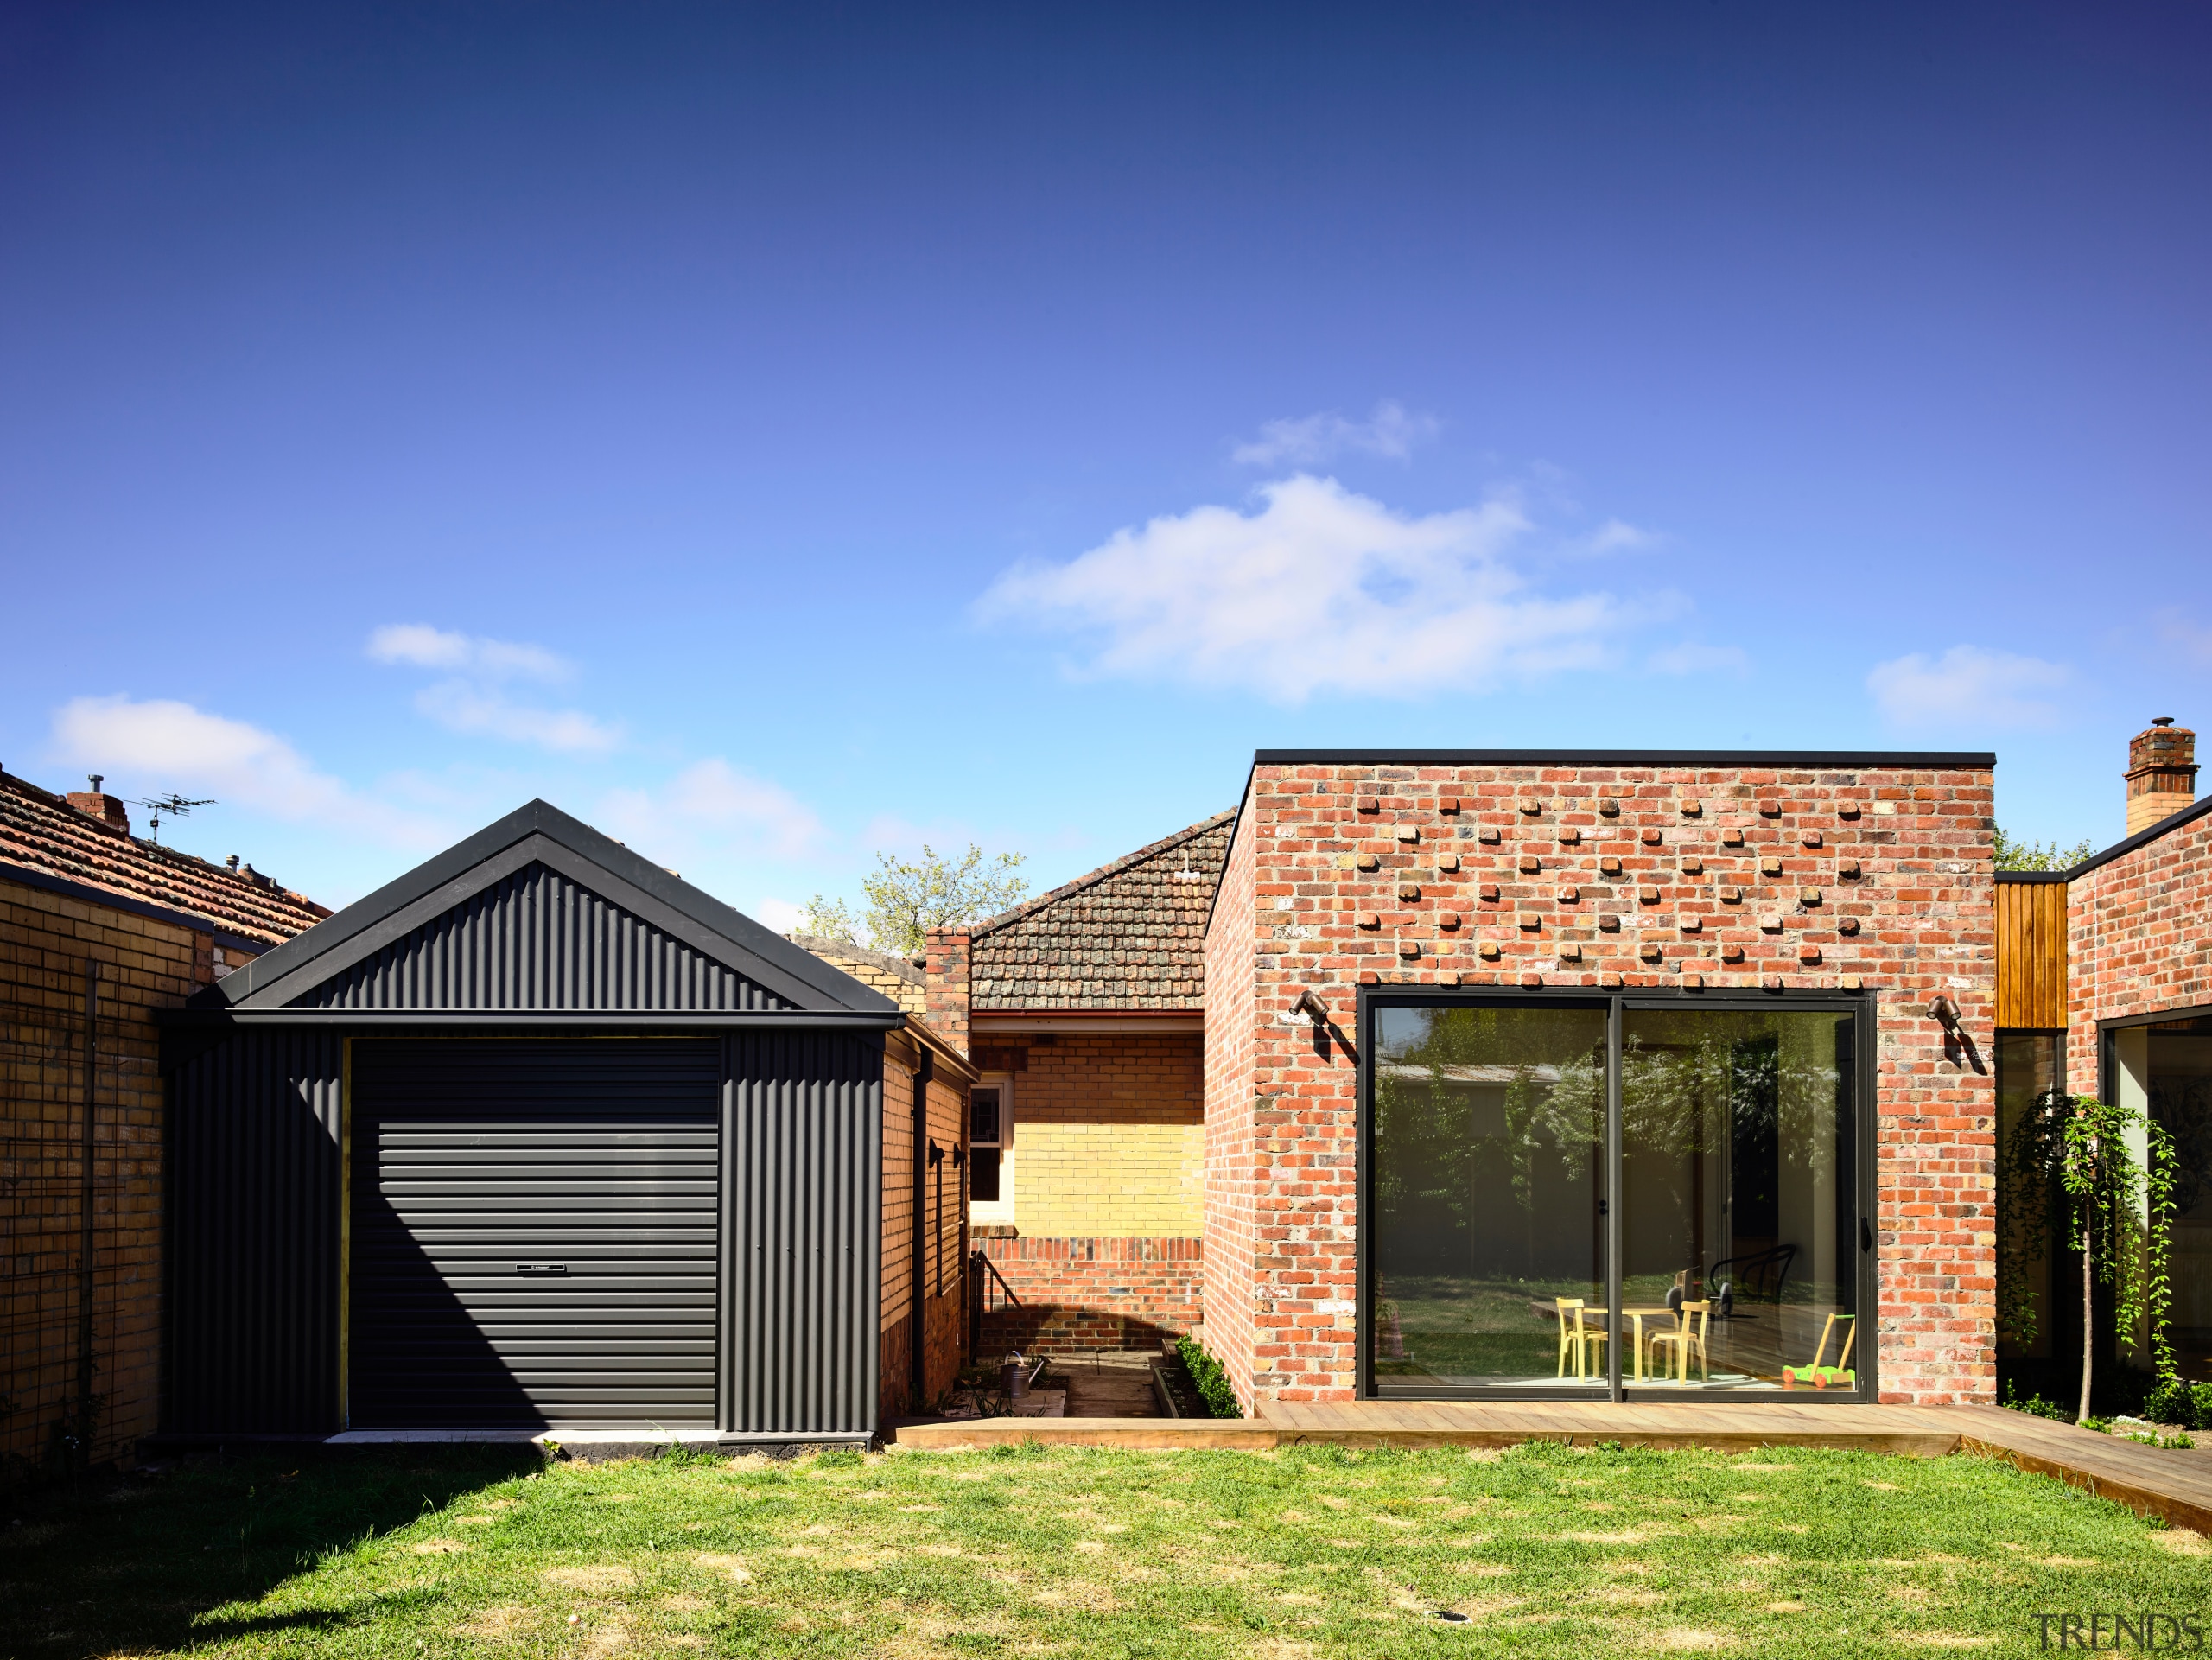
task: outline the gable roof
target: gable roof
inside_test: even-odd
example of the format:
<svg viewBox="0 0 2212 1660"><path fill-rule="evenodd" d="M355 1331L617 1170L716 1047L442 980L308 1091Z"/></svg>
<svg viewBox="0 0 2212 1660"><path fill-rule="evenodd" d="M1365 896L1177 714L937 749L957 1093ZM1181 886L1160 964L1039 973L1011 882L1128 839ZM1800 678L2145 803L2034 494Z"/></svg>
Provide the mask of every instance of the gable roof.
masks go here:
<svg viewBox="0 0 2212 1660"><path fill-rule="evenodd" d="M0 876L213 933L219 940L258 950L280 944L332 914L328 909L246 868L238 871L130 834L125 824L111 823L17 777L0 771Z"/></svg>
<svg viewBox="0 0 2212 1660"><path fill-rule="evenodd" d="M849 1015L896 1025L899 1012L890 999L543 800L534 800L230 976L213 992L238 1013L334 1015L683 1015L753 1019Z"/></svg>
<svg viewBox="0 0 2212 1660"><path fill-rule="evenodd" d="M1233 810L1211 817L976 925L969 936L970 1010L1117 1009L1196 1010L1204 1007L1203 933L1226 853Z"/></svg>

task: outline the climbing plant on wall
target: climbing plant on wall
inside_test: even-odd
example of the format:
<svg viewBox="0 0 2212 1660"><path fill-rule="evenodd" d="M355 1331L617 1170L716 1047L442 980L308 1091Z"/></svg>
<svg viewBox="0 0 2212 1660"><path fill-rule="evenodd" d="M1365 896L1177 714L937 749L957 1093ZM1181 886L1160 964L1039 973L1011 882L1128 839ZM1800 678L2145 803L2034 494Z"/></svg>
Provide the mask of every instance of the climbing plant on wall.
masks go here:
<svg viewBox="0 0 2212 1660"><path fill-rule="evenodd" d="M2101 1285L2109 1293L2114 1328L2124 1335L2145 1325L2154 1367L2162 1380L2176 1374L2171 1337L2170 1238L2175 1210L2175 1152L2166 1129L2136 1110L2050 1090L2039 1097L2012 1132L1999 1177L2002 1231L1999 1240L1999 1326L2018 1343L2034 1340L2039 1313L2024 1269L2060 1228L2082 1262L2082 1330L2084 1335L2077 1421L2089 1416L2094 1363L2094 1298ZM2138 1163L2128 1145L2137 1133L2146 1140L2148 1161Z"/></svg>

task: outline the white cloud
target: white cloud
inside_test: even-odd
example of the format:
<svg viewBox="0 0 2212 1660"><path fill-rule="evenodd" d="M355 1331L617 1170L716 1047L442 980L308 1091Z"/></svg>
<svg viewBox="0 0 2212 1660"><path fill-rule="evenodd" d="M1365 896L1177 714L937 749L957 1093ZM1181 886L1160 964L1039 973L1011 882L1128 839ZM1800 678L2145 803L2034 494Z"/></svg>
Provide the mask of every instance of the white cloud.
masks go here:
<svg viewBox="0 0 2212 1660"><path fill-rule="evenodd" d="M1587 551L1597 554L1641 550L1654 545L1658 538L1649 532L1617 518L1609 518L1590 537L1586 544Z"/></svg>
<svg viewBox="0 0 2212 1660"><path fill-rule="evenodd" d="M360 795L331 775L319 772L284 739L265 730L172 700L137 701L119 696L76 697L54 713L52 733L57 759L66 763L143 779L147 790L203 792L224 805L346 831L404 848L435 848L448 837L436 821Z"/></svg>
<svg viewBox="0 0 2212 1660"><path fill-rule="evenodd" d="M563 681L573 673L572 666L559 656L538 646L475 637L423 624L385 625L372 631L365 646L372 661L465 672L481 679L530 678L543 681Z"/></svg>
<svg viewBox="0 0 2212 1660"><path fill-rule="evenodd" d="M1265 423L1259 440L1237 446L1231 457L1238 464L1271 467L1281 464L1319 465L1347 450L1402 460L1409 458L1413 445L1433 436L1440 425L1433 416L1409 413L1398 404L1387 400L1377 404L1367 422L1353 422L1332 412L1321 412L1297 419L1281 419Z"/></svg>
<svg viewBox="0 0 2212 1660"><path fill-rule="evenodd" d="M663 862L707 862L725 869L728 858L796 860L820 852L824 832L819 817L783 786L739 770L720 757L696 762L658 790L617 789L602 798L598 820L613 834Z"/></svg>
<svg viewBox="0 0 2212 1660"><path fill-rule="evenodd" d="M1091 672L1249 688L1289 703L1326 690L1412 697L1477 690L1499 681L1602 661L1609 638L1645 615L1603 592L1553 599L1535 593L1503 556L1533 528L1515 499L1500 494L1478 507L1410 518L1327 480L1303 474L1259 487L1256 512L1208 505L1124 531L1064 566L1019 567L1004 574L978 601L979 615L1077 632L1095 643Z"/></svg>
<svg viewBox="0 0 2212 1660"><path fill-rule="evenodd" d="M1961 644L1935 658L1918 652L1879 664L1867 675L1866 685L1886 718L1895 725L1909 727L2043 727L2056 723L2061 709L2043 694L2057 692L2071 683L2072 672L2068 666Z"/></svg>
<svg viewBox="0 0 2212 1660"><path fill-rule="evenodd" d="M531 743L547 750L563 754L604 754L620 742L620 728L575 709L550 710L514 703L498 691L459 679L438 683L418 692L415 701L417 709L455 733L494 736L513 741Z"/></svg>
<svg viewBox="0 0 2212 1660"><path fill-rule="evenodd" d="M620 746L622 728L576 709L549 709L515 702L502 688L511 679L557 682L573 676L573 665L542 646L467 635L423 624L394 624L373 629L365 646L368 657L380 663L448 671L454 676L422 690L414 699L417 710L454 732L531 744L556 754L602 755Z"/></svg>
<svg viewBox="0 0 2212 1660"><path fill-rule="evenodd" d="M1713 646L1697 643L1686 642L1654 652L1648 664L1654 671L1673 675L1690 675L1721 671L1742 673L1750 670L1750 658L1739 646Z"/></svg>

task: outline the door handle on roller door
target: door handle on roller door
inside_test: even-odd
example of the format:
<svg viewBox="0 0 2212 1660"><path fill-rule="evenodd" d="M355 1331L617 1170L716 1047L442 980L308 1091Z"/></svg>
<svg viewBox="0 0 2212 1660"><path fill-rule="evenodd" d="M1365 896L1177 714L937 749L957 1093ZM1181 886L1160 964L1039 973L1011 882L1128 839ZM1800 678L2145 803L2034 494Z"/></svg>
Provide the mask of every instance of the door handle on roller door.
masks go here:
<svg viewBox="0 0 2212 1660"><path fill-rule="evenodd" d="M569 1271L566 1263L517 1263L515 1270L518 1274L547 1275L564 1275Z"/></svg>

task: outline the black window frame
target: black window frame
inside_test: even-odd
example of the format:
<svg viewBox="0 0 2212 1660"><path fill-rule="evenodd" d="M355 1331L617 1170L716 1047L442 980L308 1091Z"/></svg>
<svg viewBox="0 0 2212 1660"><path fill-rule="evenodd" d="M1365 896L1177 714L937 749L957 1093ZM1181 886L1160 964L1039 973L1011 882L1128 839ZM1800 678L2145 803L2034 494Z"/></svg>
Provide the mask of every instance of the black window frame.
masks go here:
<svg viewBox="0 0 2212 1660"><path fill-rule="evenodd" d="M1878 995L1862 992L1546 988L1459 987L1382 984L1359 987L1357 1002L1355 1302L1356 1394L1362 1400L1618 1402L1759 1404L1871 1403L1878 1401L1878 1299L1884 1243L1878 1210ZM1623 1380L1618 1331L1607 1344L1607 1378L1602 1390L1535 1391L1503 1387L1438 1390L1420 1396L1378 1393L1373 1369L1371 1151L1374 1129L1373 1067L1376 1050L1376 1013L1384 1007L1604 1008L1607 1014L1605 1162L1599 1190L1605 1217L1605 1285L1610 1330L1619 1326L1622 1212L1617 1200L1621 1155L1621 1059L1624 1015L1633 1010L1849 1014L1853 1019L1854 1193L1862 1247L1858 1256L1854 1389L1717 1394L1710 1390L1654 1388Z"/></svg>

